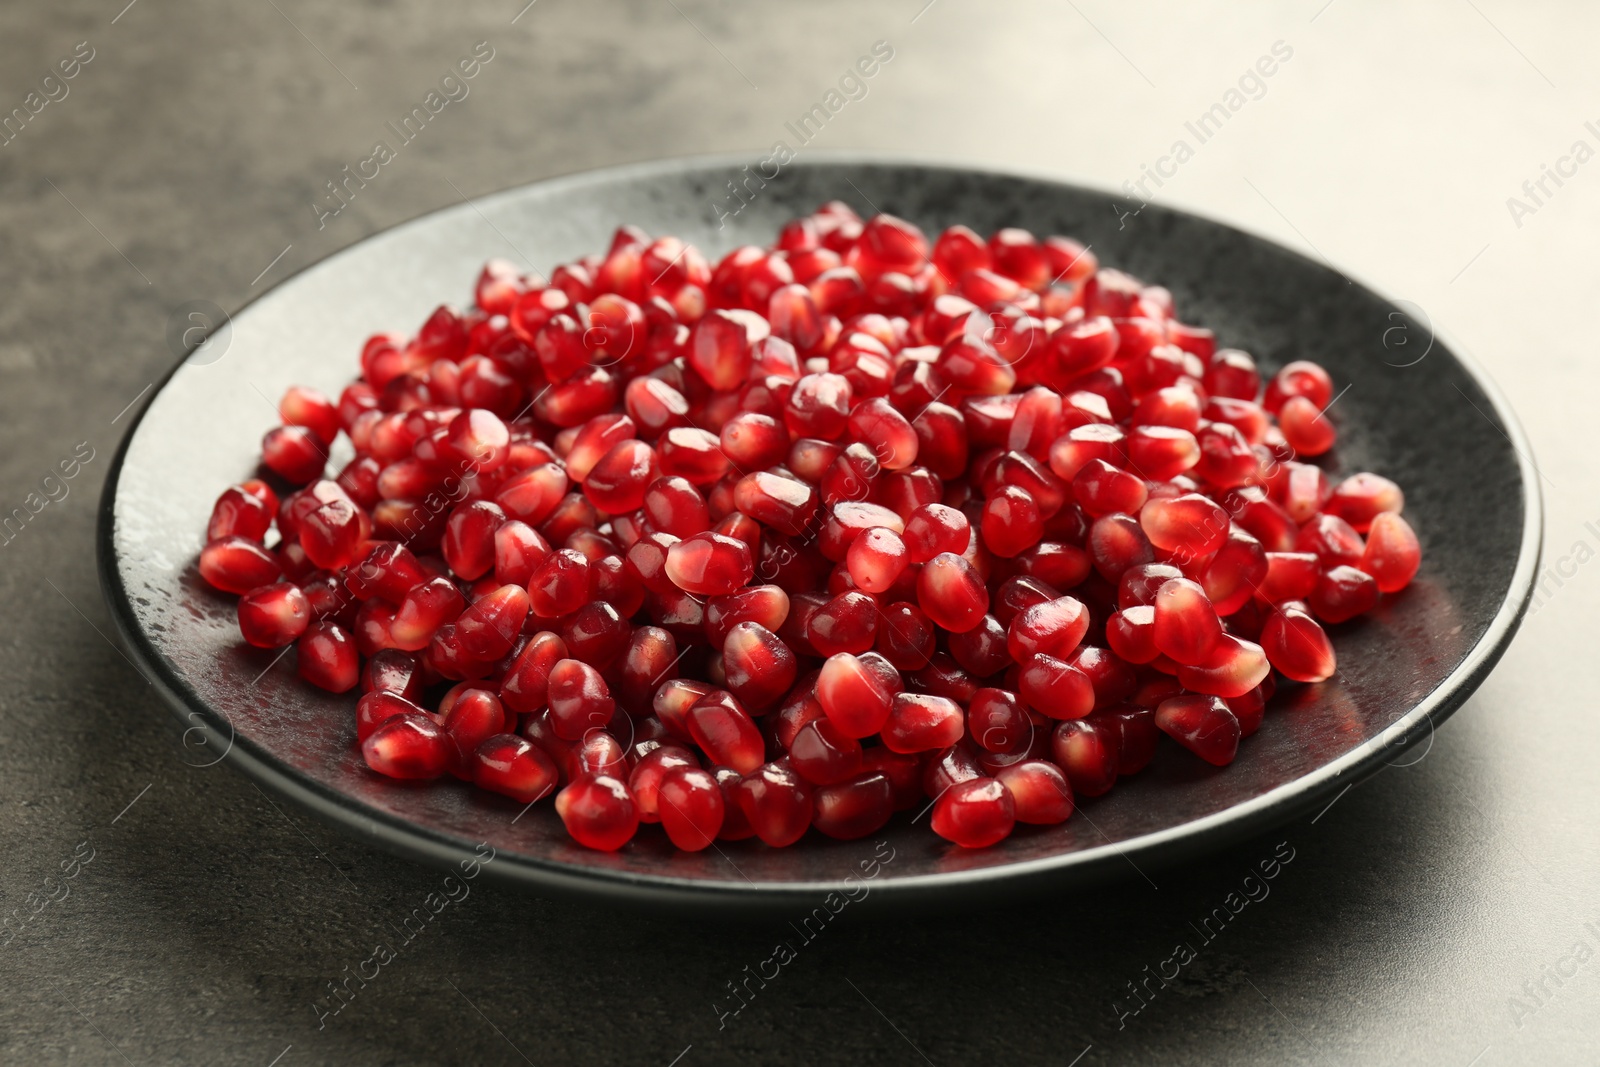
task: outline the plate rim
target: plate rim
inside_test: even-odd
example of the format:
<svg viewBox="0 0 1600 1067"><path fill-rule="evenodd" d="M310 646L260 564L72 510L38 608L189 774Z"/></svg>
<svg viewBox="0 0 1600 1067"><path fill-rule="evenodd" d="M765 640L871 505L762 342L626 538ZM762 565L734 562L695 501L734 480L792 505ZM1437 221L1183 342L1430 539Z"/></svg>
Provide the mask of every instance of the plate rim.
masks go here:
<svg viewBox="0 0 1600 1067"><path fill-rule="evenodd" d="M1430 323L1432 331L1490 402L1516 458L1525 504L1519 555L1501 603L1483 635L1435 689L1381 732L1328 763L1247 800L1211 814L1121 841L997 866L905 876L873 884L871 895L903 904L938 902L974 889L1025 893L1071 873L1083 881L1108 879L1121 870L1118 860L1162 866L1285 823L1342 784L1346 789L1390 764L1384 753L1403 749L1464 705L1502 657L1527 615L1542 554L1543 498L1528 436L1497 383L1471 352ZM464 839L374 808L283 763L240 734L191 689L179 671L150 643L133 612L115 554L115 507L124 459L155 400L194 352L179 359L160 377L125 432L112 459L97 507L96 559L101 589L122 642L177 719L224 749L215 762L226 762L327 822L403 857L445 867L480 857ZM762 911L854 888L847 880L719 882L583 865L516 853L499 853L481 869L496 881L581 897L700 910L710 906ZM558 192L592 182L738 167L751 160L745 153L681 155L573 171L513 185L435 209L375 231L309 262L228 313L229 320L304 275L371 241L453 214L470 215L535 189ZM839 166L905 167L1022 181L1115 201L1117 194L1093 182L1028 168L996 168L939 156L838 150L817 151L786 166L799 169ZM1188 217L1245 234L1318 269L1345 277L1393 307L1401 303L1384 288L1320 255L1316 259L1251 226L1186 207L1150 203L1157 213Z"/></svg>

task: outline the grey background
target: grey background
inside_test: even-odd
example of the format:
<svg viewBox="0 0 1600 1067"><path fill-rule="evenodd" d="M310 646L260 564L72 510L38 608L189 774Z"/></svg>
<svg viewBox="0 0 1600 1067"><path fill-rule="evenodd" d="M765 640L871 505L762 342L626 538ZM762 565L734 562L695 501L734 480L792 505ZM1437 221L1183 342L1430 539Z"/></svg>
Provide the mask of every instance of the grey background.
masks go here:
<svg viewBox="0 0 1600 1067"><path fill-rule="evenodd" d="M32 916L0 950L0 1060L10 1063L613 1063L1050 1061L1084 1063L1593 1063L1599 1043L1600 856L1596 851L1595 588L1600 516L1593 456L1593 230L1600 214L1600 164L1590 162L1518 221L1505 202L1581 138L1600 148L1591 48L1600 14L1574 4L1305 2L1227 7L1082 3L580 4L573 0L495 3L233 4L9 3L0 14L0 110L10 111L83 39L96 57L0 154L0 511L10 512L82 441L96 456L0 555L0 918ZM1544 476L1549 577L1523 633L1478 695L1432 740L1321 813L1198 864L1027 908L830 928L720 1030L725 985L769 955L785 924L706 925L538 899L478 883L320 1030L314 1003L443 878L352 843L275 802L192 747L111 642L91 563L96 495L131 405L172 360L164 339L173 310L194 299L233 309L298 268L394 222L507 185L597 165L710 150L762 154L879 38L897 54L814 143L969 159L1116 186L1156 159L1278 39L1294 56L1160 191L1160 201L1226 218L1347 267L1414 303L1494 373L1529 429ZM485 71L323 230L309 203L481 39L496 49ZM1137 1016L1125 985L1161 963L1284 840L1295 859ZM62 866L86 840L94 858L68 881Z"/></svg>

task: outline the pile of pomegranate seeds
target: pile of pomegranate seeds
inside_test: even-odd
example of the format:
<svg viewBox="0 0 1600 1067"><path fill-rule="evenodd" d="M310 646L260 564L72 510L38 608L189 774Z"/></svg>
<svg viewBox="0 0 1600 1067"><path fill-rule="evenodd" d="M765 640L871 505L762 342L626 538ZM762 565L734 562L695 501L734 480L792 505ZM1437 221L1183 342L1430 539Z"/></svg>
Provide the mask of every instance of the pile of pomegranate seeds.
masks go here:
<svg viewBox="0 0 1600 1067"><path fill-rule="evenodd" d="M1327 632L1409 584L1421 557L1394 482L1363 472L1335 484L1309 459L1333 447L1330 376L1314 363L1292 362L1264 383L1252 358L1177 318L1171 293L1099 265L1078 241L1005 228L987 240L959 225L930 242L912 223L831 203L784 226L773 248L740 247L714 266L683 241L619 228L608 253L559 267L539 286L497 261L483 268L470 312L437 309L415 337L373 336L361 352L361 376L334 402L311 389L291 388L263 445L264 477L227 489L216 503L198 569L213 586L236 595L242 635L262 649L296 643L299 675L333 693L357 689L355 735L372 770L402 780L455 776L528 805L550 794L573 839L614 850L655 821L681 850L747 837L786 847L814 828L832 838L857 839L931 800L933 831L962 846L986 847L1022 824L1054 824L1150 761L1163 733L1211 764L1226 765L1258 726L1279 679L1315 684L1336 670ZM324 473L341 432L355 452L332 481Z"/></svg>

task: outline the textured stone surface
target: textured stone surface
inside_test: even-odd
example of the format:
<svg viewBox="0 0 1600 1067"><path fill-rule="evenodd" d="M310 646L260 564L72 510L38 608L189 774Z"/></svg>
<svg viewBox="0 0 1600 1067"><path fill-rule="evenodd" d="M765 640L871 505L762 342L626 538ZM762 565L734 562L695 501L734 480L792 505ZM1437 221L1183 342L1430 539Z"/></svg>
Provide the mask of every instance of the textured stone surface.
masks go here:
<svg viewBox="0 0 1600 1067"><path fill-rule="evenodd" d="M344 5L155 3L12 3L0 18L0 112L21 105L46 72L87 38L95 57L0 153L0 512L16 507L82 441L95 451L81 473L0 552L0 918L32 917L0 950L0 1060L10 1063L594 1063L1039 1062L1117 1063L1589 1063L1596 1040L1597 963L1568 954L1599 946L1600 860L1594 837L1600 728L1593 715L1600 480L1592 460L1594 233L1600 193L1585 167L1515 224L1505 200L1580 139L1599 78L1586 56L1600 17L1580 7L1408 2L1377 9L1342 0L1224 10L1008 3L762 4L579 4L569 0L482 3L460 10L409 0ZM719 1029L716 1006L792 932L784 924L706 925L541 900L485 886L444 910L406 946L395 931L442 877L340 838L196 753L112 645L91 566L95 498L128 404L171 362L164 337L174 308L200 298L233 310L293 269L420 212L530 179L615 162L699 151L764 152L880 38L896 55L812 142L994 161L1115 186L1151 164L1279 38L1294 53L1159 194L1311 250L1414 301L1496 373L1528 427L1545 476L1550 576L1535 614L1497 672L1412 766L1389 769L1309 819L1195 865L1034 907L905 923L852 921L848 909ZM451 104L322 231L309 203L481 39L496 49L465 100ZM1295 858L1209 941L1197 928L1283 840ZM320 1031L314 1003L383 941L398 954ZM1157 972L1182 940L1198 953L1137 1015L1126 984ZM67 881L76 845L94 858Z"/></svg>

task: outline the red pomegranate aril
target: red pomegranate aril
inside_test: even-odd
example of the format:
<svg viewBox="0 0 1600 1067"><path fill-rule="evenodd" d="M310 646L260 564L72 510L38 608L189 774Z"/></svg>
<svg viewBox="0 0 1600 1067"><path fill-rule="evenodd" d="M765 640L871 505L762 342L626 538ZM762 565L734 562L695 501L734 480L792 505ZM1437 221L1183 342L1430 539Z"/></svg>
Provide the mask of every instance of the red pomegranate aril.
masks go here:
<svg viewBox="0 0 1600 1067"><path fill-rule="evenodd" d="M864 772L854 778L815 789L813 793L814 810L811 823L820 833L840 840L857 840L881 828L893 814L893 790L887 776L880 772Z"/></svg>
<svg viewBox="0 0 1600 1067"><path fill-rule="evenodd" d="M1282 368L1270 381L1265 392L1264 407L1270 412L1277 414L1287 398L1295 396L1305 397L1319 410L1329 404L1333 396L1333 383L1326 371L1317 364L1307 361L1293 361Z"/></svg>
<svg viewBox="0 0 1600 1067"><path fill-rule="evenodd" d="M1158 481L1168 481L1194 467L1200 458L1200 447L1193 434L1180 428L1160 426L1135 427L1128 435L1125 443L1130 469L1148 479Z"/></svg>
<svg viewBox="0 0 1600 1067"><path fill-rule="evenodd" d="M1012 620L1007 631L1007 644L1012 659L1020 664L1040 653L1064 659L1071 655L1081 642L1090 624L1089 612L1082 602L1071 596L1065 596L1031 606L1018 613Z"/></svg>
<svg viewBox="0 0 1600 1067"><path fill-rule="evenodd" d="M1257 540L1237 527L1230 529L1226 540L1206 565L1199 581L1219 616L1230 616L1248 604L1268 575L1269 565L1266 554Z"/></svg>
<svg viewBox="0 0 1600 1067"><path fill-rule="evenodd" d="M881 730L891 711L893 693L887 689L872 668L855 655L842 653L828 657L818 677L816 695L828 717L844 735L855 738L867 737Z"/></svg>
<svg viewBox="0 0 1600 1067"><path fill-rule="evenodd" d="M472 758L481 743L493 735L503 733L508 725L504 708L495 694L483 688L467 688L459 693L446 711L441 712L442 725L455 747L450 763L452 771L461 777L470 777L472 772Z"/></svg>
<svg viewBox="0 0 1600 1067"><path fill-rule="evenodd" d="M580 844L595 850L614 851L628 842L636 833L639 821L633 800L624 784L612 776L598 776L575 780L558 794L554 805L570 836Z"/></svg>
<svg viewBox="0 0 1600 1067"><path fill-rule="evenodd" d="M1088 553L1094 568L1102 578L1113 582L1118 581L1126 570L1155 562L1154 550L1138 521L1128 514L1113 513L1094 520L1087 541Z"/></svg>
<svg viewBox="0 0 1600 1067"><path fill-rule="evenodd" d="M301 386L290 386L279 403L279 413L285 425L304 427L313 432L324 445L332 444L341 427L338 408L323 394L316 390Z"/></svg>
<svg viewBox="0 0 1600 1067"><path fill-rule="evenodd" d="M443 441L445 454L468 466L469 470L479 473L489 473L501 468L509 457L510 435L504 422L492 411L475 407L462 412L451 421Z"/></svg>
<svg viewBox="0 0 1600 1067"><path fill-rule="evenodd" d="M1224 766L1233 761L1242 735L1238 720L1219 697L1204 695L1183 695L1164 700L1156 710L1155 721L1160 730L1202 759L1216 766Z"/></svg>
<svg viewBox="0 0 1600 1067"><path fill-rule="evenodd" d="M1225 632L1219 639L1206 663L1196 666L1179 664L1177 675L1179 683L1193 692L1231 699L1241 697L1257 687L1269 674L1271 666L1261 646Z"/></svg>
<svg viewBox="0 0 1600 1067"><path fill-rule="evenodd" d="M528 714L546 706L551 673L556 664L568 658L567 646L558 635L549 631L540 631L532 636L513 660L500 684L500 697L505 706L515 712Z"/></svg>
<svg viewBox="0 0 1600 1067"><path fill-rule="evenodd" d="M584 495L598 509L612 516L638 510L643 503L646 490L658 475L654 450L642 441L628 440L617 443L597 461L583 482Z"/></svg>
<svg viewBox="0 0 1600 1067"><path fill-rule="evenodd" d="M288 644L299 638L311 622L311 607L303 591L296 584L284 582L258 587L242 597L238 605L238 621L241 634L250 645L263 648L277 648Z"/></svg>
<svg viewBox="0 0 1600 1067"><path fill-rule="evenodd" d="M971 629L981 621L988 608L988 592L979 574L968 560L951 552L942 552L923 564L917 580L917 601L922 610L938 625L952 632L960 633Z"/></svg>
<svg viewBox="0 0 1600 1067"><path fill-rule="evenodd" d="M1328 623L1341 623L1375 608L1381 593L1373 576L1353 567L1341 565L1323 573L1307 601L1312 611L1318 619Z"/></svg>
<svg viewBox="0 0 1600 1067"><path fill-rule="evenodd" d="M347 631L332 622L314 622L309 625L297 640L298 674L307 681L330 692L343 693L355 687L360 677L360 657L353 638Z"/></svg>
<svg viewBox="0 0 1600 1067"><path fill-rule="evenodd" d="M1033 759L1006 766L996 772L996 777L1012 800L1015 822L1033 825L1055 825L1066 821L1074 812L1074 800L1071 787L1066 777L1058 767L1044 760Z"/></svg>
<svg viewBox="0 0 1600 1067"><path fill-rule="evenodd" d="M724 796L715 778L709 773L697 767L673 767L663 777L658 787L660 822L674 846L684 851L699 851L711 845L722 828L725 810Z"/></svg>
<svg viewBox="0 0 1600 1067"><path fill-rule="evenodd" d="M420 697L423 685L422 671L415 658L401 651L390 649L380 651L368 659L363 669L361 685L363 693L380 692L392 693L414 702Z"/></svg>
<svg viewBox="0 0 1600 1067"><path fill-rule="evenodd" d="M918 459L919 439L910 422L885 399L875 398L856 405L847 423L851 436L867 445L885 470L900 470L912 465Z"/></svg>
<svg viewBox="0 0 1600 1067"><path fill-rule="evenodd" d="M868 593L883 593L892 588L910 562L906 545L901 536L891 529L883 527L875 527L864 532L853 540L847 552L846 560L852 580L858 588Z"/></svg>
<svg viewBox="0 0 1600 1067"><path fill-rule="evenodd" d="M1385 511L1374 516L1369 527L1365 549L1357 565L1359 569L1372 576L1379 590L1384 593L1395 593L1408 586L1420 568L1421 552L1419 540L1409 524L1398 513Z"/></svg>
<svg viewBox="0 0 1600 1067"><path fill-rule="evenodd" d="M357 743L363 743L382 725L398 715L407 714L426 715L423 709L410 700L396 693L378 691L364 694L357 704L356 711Z"/></svg>
<svg viewBox="0 0 1600 1067"><path fill-rule="evenodd" d="M936 631L932 622L922 610L913 604L901 602L883 608L873 648L901 671L915 671L926 667L936 648Z"/></svg>
<svg viewBox="0 0 1600 1067"><path fill-rule="evenodd" d="M521 586L503 585L476 599L458 616L454 623L461 646L468 655L481 660L496 660L509 652L529 612L529 595Z"/></svg>
<svg viewBox="0 0 1600 1067"><path fill-rule="evenodd" d="M1337 437L1337 431L1316 404L1304 396L1292 396L1287 399L1278 413L1284 437L1297 454L1312 457L1322 455L1331 449Z"/></svg>
<svg viewBox="0 0 1600 1067"><path fill-rule="evenodd" d="M1325 506L1327 511L1345 520L1359 533L1366 533L1377 516L1384 513L1400 513L1404 506L1404 494L1398 485L1388 479L1372 473L1363 472L1351 476L1335 487Z"/></svg>
<svg viewBox="0 0 1600 1067"><path fill-rule="evenodd" d="M788 749L790 763L797 775L814 785L829 785L856 776L861 769L862 747L859 741L840 732L830 719L824 717L805 724L796 732Z"/></svg>
<svg viewBox="0 0 1600 1067"><path fill-rule="evenodd" d="M754 575L754 562L749 546L742 541L706 530L678 542L668 549L665 562L665 575L681 590L699 596L726 596L746 586Z"/></svg>
<svg viewBox="0 0 1600 1067"><path fill-rule="evenodd" d="M1072 479L1073 497L1089 516L1097 518L1114 513L1137 514L1146 505L1147 493L1146 483L1142 478L1122 470L1099 458L1094 458L1087 461Z"/></svg>
<svg viewBox="0 0 1600 1067"><path fill-rule="evenodd" d="M873 597L864 593L847 590L828 600L808 616L805 626L805 638L817 654L825 658L840 653L864 654L874 646L879 623L879 609Z"/></svg>
<svg viewBox="0 0 1600 1067"><path fill-rule="evenodd" d="M592 730L573 749L571 759L572 763L571 777L580 778L604 775L622 779L627 776L629 769L627 759L621 744L609 733L603 730Z"/></svg>
<svg viewBox="0 0 1600 1067"><path fill-rule="evenodd" d="M1302 528L1294 545L1296 552L1310 552L1316 555L1323 567L1329 568L1341 565L1355 566L1362 559L1365 549L1363 538L1344 520L1332 514L1319 514Z"/></svg>
<svg viewBox="0 0 1600 1067"><path fill-rule="evenodd" d="M764 744L756 725L740 702L727 690L712 690L689 708L686 719L691 737L715 764L731 767L743 774L749 774L762 764L764 757Z"/></svg>
<svg viewBox="0 0 1600 1067"><path fill-rule="evenodd" d="M785 763L766 763L747 774L733 788L736 805L755 835L770 847L786 847L801 838L812 823L814 812L814 792L807 782Z"/></svg>
<svg viewBox="0 0 1600 1067"><path fill-rule="evenodd" d="M1210 499L1198 493L1185 493L1174 497L1150 499L1139 513L1140 525L1152 544L1162 551L1192 559L1208 556L1220 549L1226 540L1231 523L1228 514Z"/></svg>
<svg viewBox="0 0 1600 1067"><path fill-rule="evenodd" d="M890 716L880 731L885 747L896 753L909 754L949 748L965 735L965 717L960 705L948 698L924 693L899 693L893 699Z"/></svg>
<svg viewBox="0 0 1600 1067"><path fill-rule="evenodd" d="M782 533L793 536L806 533L817 512L818 494L814 488L800 481L770 472L757 472L742 477L734 488L734 500L737 510Z"/></svg>
<svg viewBox="0 0 1600 1067"><path fill-rule="evenodd" d="M547 680L547 699L550 715L550 724L557 737L567 741L581 741L590 731L605 728L613 716L615 705L608 686L597 670L586 663L571 658L558 661L550 670Z"/></svg>
<svg viewBox="0 0 1600 1067"><path fill-rule="evenodd" d="M1321 562L1313 552L1267 552L1267 574L1256 587L1256 595L1263 603L1276 604L1291 600L1306 600L1315 588L1321 573Z"/></svg>
<svg viewBox="0 0 1600 1067"><path fill-rule="evenodd" d="M448 578L438 577L422 583L406 593L395 613L390 629L391 638L396 648L408 651L417 651L426 648L434 633L442 626L456 621L466 606L466 601L457 587Z"/></svg>
<svg viewBox="0 0 1600 1067"><path fill-rule="evenodd" d="M1107 641L1112 651L1121 658L1133 664L1143 664L1152 662L1161 654L1154 641L1154 607L1147 605L1136 605L1121 610L1108 618L1106 622Z"/></svg>
<svg viewBox="0 0 1600 1067"><path fill-rule="evenodd" d="M1170 579L1184 577L1183 573L1176 567L1166 563L1152 563L1131 568L1122 575L1118 585L1118 606L1122 609L1138 606L1153 605L1157 591Z"/></svg>
<svg viewBox="0 0 1600 1067"><path fill-rule="evenodd" d="M727 686L742 703L751 708L766 708L783 696L793 685L798 672L798 662L792 650L775 634L756 622L741 622L732 627L723 643L723 660Z"/></svg>
<svg viewBox="0 0 1600 1067"><path fill-rule="evenodd" d="M262 460L266 467L292 485L301 486L321 477L327 462L326 448L313 431L302 426L280 426L268 432L262 441Z"/></svg>
<svg viewBox="0 0 1600 1067"><path fill-rule="evenodd" d="M1310 683L1321 682L1333 675L1337 665L1335 653L1325 631L1307 612L1291 605L1285 605L1268 617L1262 629L1261 645L1272 666L1286 677L1294 681Z"/></svg>
<svg viewBox="0 0 1600 1067"><path fill-rule="evenodd" d="M254 541L238 536L229 536L208 543L200 554L198 569L202 577L215 588L229 593L242 594L277 581L283 574L278 558Z"/></svg>
<svg viewBox="0 0 1600 1067"><path fill-rule="evenodd" d="M1053 761L1066 776L1075 795L1098 796L1109 791L1118 777L1120 735L1103 723L1084 718L1058 722L1051 736L1051 752Z"/></svg>
<svg viewBox="0 0 1600 1067"><path fill-rule="evenodd" d="M658 791L661 782L669 771L681 768L699 769L700 765L694 753L682 745L667 741L641 757L631 770L627 779L627 784L634 801L641 822L652 823L660 821Z"/></svg>
<svg viewBox="0 0 1600 1067"><path fill-rule="evenodd" d="M972 696L967 717L967 732L975 743L989 753L1013 754L1027 750L1033 735L1033 726L1026 709L1013 692L995 688L981 688Z"/></svg>
<svg viewBox="0 0 1600 1067"><path fill-rule="evenodd" d="M269 508L264 501L241 486L233 486L223 492L216 502L207 529L207 540L212 541L235 536L251 541L261 542L271 526L276 508Z"/></svg>
<svg viewBox="0 0 1600 1067"><path fill-rule="evenodd" d="M1013 795L997 778L981 777L956 784L941 794L933 806L931 825L935 833L957 845L969 848L983 848L998 843L1010 834L1017 820Z"/></svg>
<svg viewBox="0 0 1600 1067"><path fill-rule="evenodd" d="M431 717L421 711L393 715L377 727L361 744L362 754L370 769L392 778L410 780L436 779L446 771L451 744L441 726Z"/></svg>
<svg viewBox="0 0 1600 1067"><path fill-rule="evenodd" d="M1027 491L1015 486L1003 486L983 504L980 528L985 546L998 557L1011 558L1038 544L1044 533L1044 522L1034 498Z"/></svg>
<svg viewBox="0 0 1600 1067"><path fill-rule="evenodd" d="M472 581L490 572L496 561L495 533L506 520L505 512L498 505L488 501L478 500L463 503L453 510L446 524L441 549L446 561L457 576Z"/></svg>
<svg viewBox="0 0 1600 1067"><path fill-rule="evenodd" d="M1196 665L1209 662L1222 635L1222 629L1214 608L1199 584L1187 579L1170 579L1158 591L1153 604L1154 609L1152 637L1157 649L1179 664Z"/></svg>
<svg viewBox="0 0 1600 1067"><path fill-rule="evenodd" d="M1017 683L1018 693L1028 707L1051 718L1064 720L1081 718L1091 712L1095 702L1094 688L1088 676L1064 660L1048 654L1034 654L1021 663Z"/></svg>
<svg viewBox="0 0 1600 1067"><path fill-rule="evenodd" d="M573 549L565 548L552 552L536 567L526 588L531 612L540 618L553 619L572 613L587 602L589 590L589 562L581 553Z"/></svg>
<svg viewBox="0 0 1600 1067"><path fill-rule="evenodd" d="M559 781L559 771L551 757L529 741L511 734L498 734L485 739L475 751L471 765L471 780L481 788L502 794L524 804L532 804L552 792Z"/></svg>
<svg viewBox="0 0 1600 1067"><path fill-rule="evenodd" d="M1049 468L1058 478L1071 480L1092 460L1100 460L1114 467L1121 467L1127 464L1126 437L1119 427L1109 424L1092 423L1075 427L1052 444L1049 455Z"/></svg>

